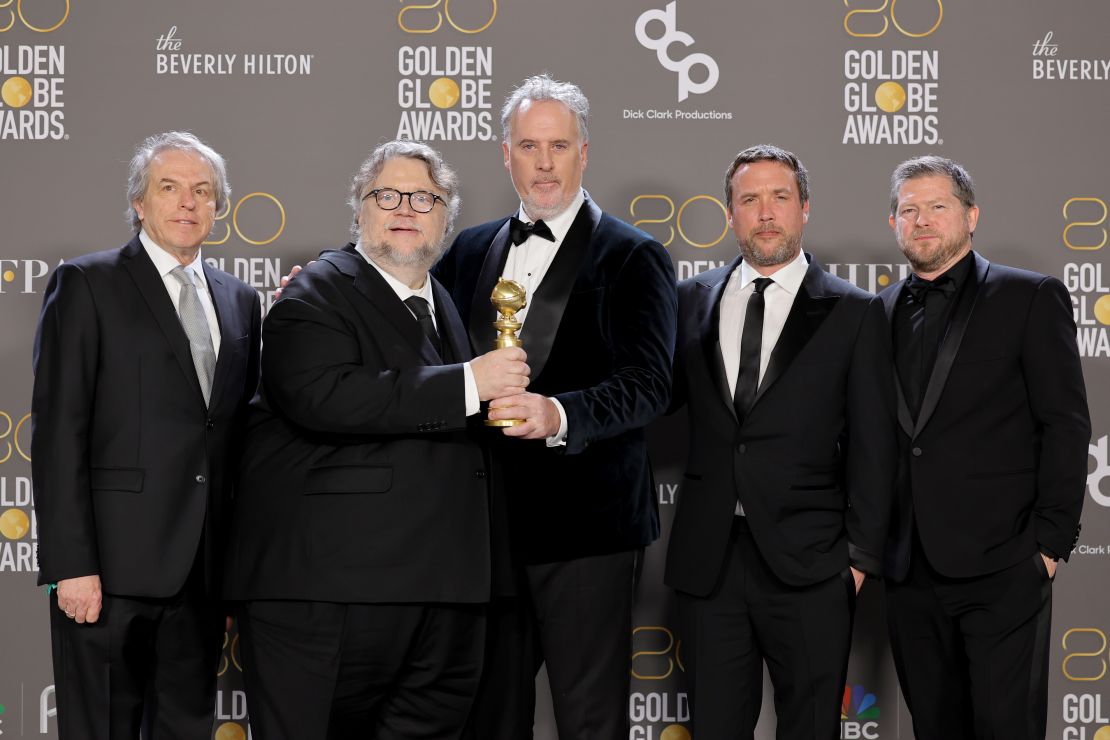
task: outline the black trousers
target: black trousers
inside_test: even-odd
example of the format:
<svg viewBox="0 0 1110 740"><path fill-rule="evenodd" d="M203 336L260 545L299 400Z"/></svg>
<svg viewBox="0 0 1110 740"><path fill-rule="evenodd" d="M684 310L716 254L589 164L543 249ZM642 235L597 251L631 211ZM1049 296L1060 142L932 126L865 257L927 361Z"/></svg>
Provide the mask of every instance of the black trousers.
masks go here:
<svg viewBox="0 0 1110 740"><path fill-rule="evenodd" d="M496 600L490 607L486 655L481 687L466 737L472 740L523 740L533 737L536 674L546 662L558 735L563 740L627 740L629 733L628 705L630 673L633 586L638 550L525 567L518 574L518 597Z"/></svg>
<svg viewBox="0 0 1110 740"><path fill-rule="evenodd" d="M833 740L840 736L840 707L845 684L855 602L855 587L850 570L809 587L788 586L776 577L757 550L746 520L737 516L721 579L711 596L701 598L680 594L680 616L694 731L697 740L731 740L752 738L761 710L764 662L768 669L774 689L778 739Z"/></svg>
<svg viewBox="0 0 1110 740"><path fill-rule="evenodd" d="M304 601L250 601L238 610L247 704L253 736L258 740L449 740L460 736L478 687L485 630L484 605L432 604L346 604Z"/></svg>
<svg viewBox="0 0 1110 740"><path fill-rule="evenodd" d="M77 624L58 609L56 591L49 599L58 729L60 740L136 740L140 735L147 740L209 740L213 728L217 670L225 624L222 604L206 599L203 587L203 570L199 558L180 593L167 599L134 598L105 593L100 617L96 623Z"/></svg>
<svg viewBox="0 0 1110 740"><path fill-rule="evenodd" d="M950 579L931 569L919 545L914 545L909 573L904 583L886 583L888 622L893 654L901 688L911 712L915 737L919 740L959 740L975 738L1006 738L1010 740L1043 740L1046 731L1048 666L1051 612L1051 581L1039 553L997 573L971 579Z"/></svg>

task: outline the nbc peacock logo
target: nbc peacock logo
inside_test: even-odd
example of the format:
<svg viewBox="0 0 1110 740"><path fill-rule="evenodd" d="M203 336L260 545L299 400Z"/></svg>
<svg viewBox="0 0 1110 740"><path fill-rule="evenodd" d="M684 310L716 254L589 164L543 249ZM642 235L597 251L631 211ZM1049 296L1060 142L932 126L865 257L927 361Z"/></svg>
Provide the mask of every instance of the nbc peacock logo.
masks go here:
<svg viewBox="0 0 1110 740"><path fill-rule="evenodd" d="M841 707L841 740L877 740L879 736L879 725L880 711L875 694L868 692L862 684L853 686L845 686Z"/></svg>

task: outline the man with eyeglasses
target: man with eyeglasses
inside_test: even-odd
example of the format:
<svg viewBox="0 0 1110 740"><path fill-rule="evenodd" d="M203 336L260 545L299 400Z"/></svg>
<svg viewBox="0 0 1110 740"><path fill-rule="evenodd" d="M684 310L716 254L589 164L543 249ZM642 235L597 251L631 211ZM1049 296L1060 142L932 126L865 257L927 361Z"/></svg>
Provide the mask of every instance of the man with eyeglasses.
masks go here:
<svg viewBox="0 0 1110 740"><path fill-rule="evenodd" d="M263 381L249 421L225 596L237 602L252 732L259 740L323 738L458 738L477 690L485 633L484 605L491 595L491 529L484 452L466 429L484 401L521 393L529 382L524 350L506 347L472 359L466 331L446 291L429 275L459 209L458 177L435 150L413 141L394 141L378 146L354 176L350 198L358 242L325 254L301 273L270 311L264 325Z"/></svg>

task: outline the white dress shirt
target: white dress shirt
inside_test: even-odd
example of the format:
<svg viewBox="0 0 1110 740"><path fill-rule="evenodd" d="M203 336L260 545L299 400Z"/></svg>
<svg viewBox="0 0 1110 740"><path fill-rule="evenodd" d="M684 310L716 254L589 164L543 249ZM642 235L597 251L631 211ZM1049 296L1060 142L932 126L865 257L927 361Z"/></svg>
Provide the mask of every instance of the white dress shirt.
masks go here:
<svg viewBox="0 0 1110 740"><path fill-rule="evenodd" d="M165 286L176 312L179 312L179 299L182 284L170 274L180 264L174 256L157 245L144 229L139 232L140 241L154 265ZM214 353L218 359L221 343L221 335L217 317L202 266L202 258L199 248L196 258L184 268L197 288L198 297L205 314L212 339Z"/></svg>
<svg viewBox="0 0 1110 740"><path fill-rule="evenodd" d="M730 275L721 299L719 327L719 339L730 395L735 396L735 389L739 373L740 355L740 345L748 301L754 292L754 280L762 276L745 261ZM773 280L764 290L764 315L758 381L762 382L772 354L808 268L808 262L803 252L799 252L796 258L769 276ZM736 514L743 515L743 508L737 503Z"/></svg>
<svg viewBox="0 0 1110 740"><path fill-rule="evenodd" d="M368 254L359 241L355 248L358 253L380 274L402 302L413 296L421 297L428 302L431 311L433 324L438 329L438 323L436 319L434 295L432 291L430 277L426 274L421 288L414 290L390 274L377 264ZM477 413L480 409L479 395L470 362L465 362L463 366L464 376L465 412L467 416Z"/></svg>
<svg viewBox="0 0 1110 740"><path fill-rule="evenodd" d="M550 219L543 219L555 238L555 242L533 235L519 245L510 245L502 276L520 283L526 289L529 305L514 315L524 325L533 296L541 283L580 210L586 193L580 188L574 199L564 211ZM568 424L565 410L560 402L552 397L552 401L560 415L560 426L556 434L547 438L547 445L551 447L565 445ZM522 202L516 216L523 222L532 222Z"/></svg>

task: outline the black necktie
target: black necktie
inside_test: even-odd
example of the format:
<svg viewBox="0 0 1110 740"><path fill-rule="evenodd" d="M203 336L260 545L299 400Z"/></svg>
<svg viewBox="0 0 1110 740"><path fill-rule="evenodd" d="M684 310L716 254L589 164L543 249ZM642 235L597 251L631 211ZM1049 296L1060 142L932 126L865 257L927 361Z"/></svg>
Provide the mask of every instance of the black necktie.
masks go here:
<svg viewBox="0 0 1110 740"><path fill-rule="evenodd" d="M403 300L405 304L415 316L424 334L441 357L443 353L441 340L435 326L429 304L424 298L415 295Z"/></svg>
<svg viewBox="0 0 1110 740"><path fill-rule="evenodd" d="M734 403L738 419L742 423L754 402L758 386L765 304L764 291L773 281L769 278L756 278L753 282L753 291L748 300L740 344L739 371L735 388Z"/></svg>
<svg viewBox="0 0 1110 740"><path fill-rule="evenodd" d="M538 220L534 223L526 223L513 216L510 221L510 239L514 245L520 245L532 235L554 242L555 238L549 227L542 219Z"/></svg>

